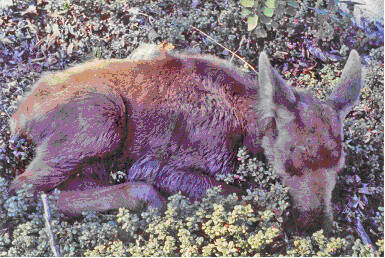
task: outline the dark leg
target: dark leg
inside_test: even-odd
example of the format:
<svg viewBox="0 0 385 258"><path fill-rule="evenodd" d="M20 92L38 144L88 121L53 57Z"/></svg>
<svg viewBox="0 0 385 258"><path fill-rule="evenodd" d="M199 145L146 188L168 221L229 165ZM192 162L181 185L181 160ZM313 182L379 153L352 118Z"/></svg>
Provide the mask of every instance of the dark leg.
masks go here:
<svg viewBox="0 0 385 258"><path fill-rule="evenodd" d="M58 206L61 211L68 216L76 216L81 215L81 212L86 211L105 211L122 207L137 211L145 208L149 209L156 208L161 209L163 206L165 201L158 191L152 186L143 182L130 182L117 185L107 186L102 186L90 189L70 191L62 191L59 196L57 203Z"/></svg>
<svg viewBox="0 0 385 258"><path fill-rule="evenodd" d="M192 171L188 171L181 169L175 169L162 164L151 156L146 156L133 164L128 173L128 179L132 181L145 181L155 186L161 190L170 193L176 193L180 191L183 194L189 197L193 200L198 200L205 196L207 189L217 186L222 188L222 194L227 195L233 193L241 193L240 189L229 185L225 183L216 181L213 177L204 174L200 172Z"/></svg>
<svg viewBox="0 0 385 258"><path fill-rule="evenodd" d="M57 188L61 190L57 204L60 210L68 216L78 216L84 211L105 211L122 207L137 211L147 207L147 209L156 208L160 209L163 207L164 199L153 186L143 182L133 182L116 185L108 185L107 181L93 178L94 175L97 175L104 171L104 165L96 163L87 167L86 171L82 174L72 176Z"/></svg>

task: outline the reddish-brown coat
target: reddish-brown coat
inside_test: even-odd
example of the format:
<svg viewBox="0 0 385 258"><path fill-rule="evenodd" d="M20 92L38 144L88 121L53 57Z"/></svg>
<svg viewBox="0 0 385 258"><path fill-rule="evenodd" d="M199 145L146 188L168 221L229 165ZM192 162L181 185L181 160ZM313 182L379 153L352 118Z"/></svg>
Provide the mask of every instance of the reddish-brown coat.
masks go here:
<svg viewBox="0 0 385 258"><path fill-rule="evenodd" d="M359 97L361 71L358 54L353 51L345 68L340 83L327 102L321 103L308 93L294 89L287 85L271 66L265 54L261 55L259 62L259 83L222 60L211 57L187 54L170 54L150 46L138 59L94 61L43 77L23 100L11 120L12 134L25 134L37 144L36 156L25 172L14 180L10 190L20 189L26 183L33 184L33 191L48 190L58 187L65 190L58 201L62 211L72 215L78 214L83 210L102 210L122 207L137 208L142 201L150 207L162 207L163 199L160 193L174 193L179 191L193 199L200 199L210 187L221 186L226 194L240 191L234 187L215 180L215 175L231 173L235 169L237 148L243 143L254 153L263 151L284 183L289 187L295 210L300 211L297 224L301 229L320 219L326 229L330 229L332 218L331 195L336 179L336 174L343 166L344 156L342 148L342 120ZM108 173L112 167L120 166L127 171L128 182L118 186L107 186ZM82 199L89 202L82 205Z"/></svg>

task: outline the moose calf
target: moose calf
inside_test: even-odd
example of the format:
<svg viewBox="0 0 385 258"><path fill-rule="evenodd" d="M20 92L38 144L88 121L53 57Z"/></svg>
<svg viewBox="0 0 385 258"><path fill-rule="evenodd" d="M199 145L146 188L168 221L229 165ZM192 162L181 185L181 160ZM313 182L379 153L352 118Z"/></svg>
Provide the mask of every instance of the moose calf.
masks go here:
<svg viewBox="0 0 385 258"><path fill-rule="evenodd" d="M199 200L210 187L221 186L225 194L237 192L237 188L215 180L216 174L225 174L234 171L238 146L244 145L254 153L263 152L284 184L289 187L295 210L298 214L296 221L298 228L305 230L311 225L318 224L329 230L332 222L331 194L336 182L336 174L344 167L344 153L342 145L342 133L343 120L360 96L361 82L361 66L358 53L352 50L339 82L330 97L324 102L320 102L307 91L290 87L272 67L264 51L259 57L259 76L258 81L243 73L228 62L211 56L163 51L152 45L144 45L125 60L97 60L76 66L64 71L46 75L33 86L31 91L25 96L10 122L12 134L30 137L37 146L36 155L23 174L17 176L11 185L10 191L15 191L30 183L35 191L49 191L57 187L62 190L59 196L58 205L63 212L70 215L77 215L86 210L96 210L100 211L123 207L135 209L144 204L148 207L161 208L164 202L162 194L180 192L194 200ZM111 164L130 164L126 168L128 182L109 186L107 178Z"/></svg>

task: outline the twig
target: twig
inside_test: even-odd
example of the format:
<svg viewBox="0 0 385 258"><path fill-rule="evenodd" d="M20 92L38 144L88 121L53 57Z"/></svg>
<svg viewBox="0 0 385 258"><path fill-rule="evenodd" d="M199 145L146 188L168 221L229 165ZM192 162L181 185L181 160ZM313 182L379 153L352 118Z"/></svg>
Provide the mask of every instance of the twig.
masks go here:
<svg viewBox="0 0 385 258"><path fill-rule="evenodd" d="M371 248L375 250L375 249L371 241L371 240L365 231L364 227L363 227L359 218L358 218L356 222L356 229L359 234L362 241L364 245L368 245L369 244Z"/></svg>
<svg viewBox="0 0 385 258"><path fill-rule="evenodd" d="M151 16L145 13L139 11L139 8L132 7L134 8L130 8L129 7L128 12L134 15L142 15L147 17L149 21L150 25L152 25L154 20L155 19Z"/></svg>
<svg viewBox="0 0 385 258"><path fill-rule="evenodd" d="M221 44L219 43L207 34L202 31L194 26L190 25L190 27L191 27L207 37L220 46L230 52L230 53L238 58L246 64L251 69L256 73L257 73L257 72L253 66L252 66L245 60L234 52L227 48Z"/></svg>
<svg viewBox="0 0 385 258"><path fill-rule="evenodd" d="M10 120L11 117L5 108L4 111Z"/></svg>
<svg viewBox="0 0 385 258"><path fill-rule="evenodd" d="M234 52L234 53L238 52L241 48L243 43L246 39L245 35L243 35L239 44L239 46L237 50L235 51ZM231 63L234 57L234 54L233 54L230 60Z"/></svg>
<svg viewBox="0 0 385 258"><path fill-rule="evenodd" d="M43 200L44 211L44 215L47 232L49 239L50 246L52 251L53 252L55 257L59 257L60 255L60 254L55 244L54 235L52 231L50 221L51 221L51 217L48 203L47 196L45 193L42 193L41 196L42 202Z"/></svg>

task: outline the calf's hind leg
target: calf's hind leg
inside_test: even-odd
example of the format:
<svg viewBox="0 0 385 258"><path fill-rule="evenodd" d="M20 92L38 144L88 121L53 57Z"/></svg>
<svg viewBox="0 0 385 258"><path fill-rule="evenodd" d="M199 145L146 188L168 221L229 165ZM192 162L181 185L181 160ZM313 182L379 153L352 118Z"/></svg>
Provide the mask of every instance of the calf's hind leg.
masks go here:
<svg viewBox="0 0 385 258"><path fill-rule="evenodd" d="M108 158L112 158L115 153L119 150L124 139L125 107L120 96L111 94L107 95L96 93L89 93L88 95L77 98L68 103L57 106L54 110L41 115L37 118L32 118L26 124L26 129L37 146L36 156L23 174L19 175L12 183L10 187L11 192L22 188L24 184L32 184L32 191L36 192L41 191L49 191L65 181L74 173L79 173L79 168L89 163Z"/></svg>
<svg viewBox="0 0 385 258"><path fill-rule="evenodd" d="M114 154L119 150L124 137L125 107L119 96L114 95L90 94L57 108L38 120L29 122L31 135L37 146L37 154L24 173L18 176L11 184L10 191L15 191L22 188L24 184L32 184L32 192L49 191L59 185L62 191L59 196L58 203L59 209L66 214L72 216L80 215L82 211L103 211L121 207L132 209L138 209L143 203L150 208L161 208L163 204L163 199L157 191L149 184L138 182L126 183L118 185L106 186L102 180L93 180L88 174L102 174L106 173L102 160L113 159ZM45 132L45 137L41 136L43 131ZM79 177L73 176L79 172Z"/></svg>

